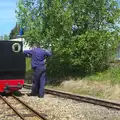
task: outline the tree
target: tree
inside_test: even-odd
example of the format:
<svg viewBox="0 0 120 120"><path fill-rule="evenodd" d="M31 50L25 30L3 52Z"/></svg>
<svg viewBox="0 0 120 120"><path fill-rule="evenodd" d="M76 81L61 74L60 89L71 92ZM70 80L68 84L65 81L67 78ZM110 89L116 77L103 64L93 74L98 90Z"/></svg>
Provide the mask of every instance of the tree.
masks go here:
<svg viewBox="0 0 120 120"><path fill-rule="evenodd" d="M9 40L9 36L5 34L4 35L4 40Z"/></svg>
<svg viewBox="0 0 120 120"><path fill-rule="evenodd" d="M56 0L52 1L48 0L33 0L29 2L28 0L19 0L18 5L18 10L16 11L17 17L19 23L22 27L26 28L25 33L25 38L31 45L34 43L38 43L42 44L46 48L51 44L54 55L53 57L54 59L51 64L52 71L56 71L65 73L63 69L71 71L83 71L86 73L93 73L97 71L102 70L107 66L108 62L111 58L117 47L119 40L120 40L119 35L119 28L117 25L120 21L119 22L120 10L119 5L117 0L60 0Z"/></svg>
<svg viewBox="0 0 120 120"><path fill-rule="evenodd" d="M9 35L9 38L12 39L16 38L16 37L19 33L19 29L20 29L19 25L16 24L15 26L11 31Z"/></svg>

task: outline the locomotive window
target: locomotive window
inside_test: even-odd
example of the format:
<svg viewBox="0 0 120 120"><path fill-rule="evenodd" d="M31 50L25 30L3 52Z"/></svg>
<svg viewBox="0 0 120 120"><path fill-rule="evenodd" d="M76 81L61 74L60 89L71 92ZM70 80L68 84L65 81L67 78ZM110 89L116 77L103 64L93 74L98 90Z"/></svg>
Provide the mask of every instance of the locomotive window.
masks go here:
<svg viewBox="0 0 120 120"><path fill-rule="evenodd" d="M16 45L15 47L15 51L18 51L18 46Z"/></svg>
<svg viewBox="0 0 120 120"><path fill-rule="evenodd" d="M14 52L20 52L21 50L21 45L18 43L14 43L12 46L13 53Z"/></svg>
<svg viewBox="0 0 120 120"><path fill-rule="evenodd" d="M14 47L14 51L18 51L19 47L18 49L18 45L15 45Z"/></svg>

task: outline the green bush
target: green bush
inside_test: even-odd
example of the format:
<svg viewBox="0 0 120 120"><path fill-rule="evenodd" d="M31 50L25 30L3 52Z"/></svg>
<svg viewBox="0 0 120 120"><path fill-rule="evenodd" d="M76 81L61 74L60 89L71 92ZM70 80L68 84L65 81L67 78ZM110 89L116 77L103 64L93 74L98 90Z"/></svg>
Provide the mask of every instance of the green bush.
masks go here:
<svg viewBox="0 0 120 120"><path fill-rule="evenodd" d="M25 28L24 32L24 36L27 42L31 45L34 43L38 43L45 48L48 48L50 43L53 54L53 57L48 60L47 69L48 67L48 73L50 76L61 77L72 75L76 76L77 75L83 76L101 71L109 67L109 59L113 59L113 57L119 44L120 39L119 32L119 27L115 24L120 22L119 15L120 17L120 9L119 4L117 0L102 0L98 0L94 1L90 0L73 0L75 1L63 0L64 1L58 0L53 1L47 0L43 1L37 0L28 2L28 0L19 0L18 5L18 9L16 12L19 23L23 28ZM27 67L27 71L30 69ZM72 27L75 25L76 27Z"/></svg>

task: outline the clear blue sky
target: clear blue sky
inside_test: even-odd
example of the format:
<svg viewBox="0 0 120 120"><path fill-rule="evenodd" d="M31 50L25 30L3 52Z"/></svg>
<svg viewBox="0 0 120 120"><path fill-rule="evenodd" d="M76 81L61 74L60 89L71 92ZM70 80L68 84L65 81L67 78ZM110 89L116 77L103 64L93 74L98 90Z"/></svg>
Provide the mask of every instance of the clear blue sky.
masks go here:
<svg viewBox="0 0 120 120"><path fill-rule="evenodd" d="M9 34L11 30L12 29L13 29L15 25L17 20L16 19L15 14L16 4L18 0L0 0L0 36L5 34L9 35Z"/></svg>

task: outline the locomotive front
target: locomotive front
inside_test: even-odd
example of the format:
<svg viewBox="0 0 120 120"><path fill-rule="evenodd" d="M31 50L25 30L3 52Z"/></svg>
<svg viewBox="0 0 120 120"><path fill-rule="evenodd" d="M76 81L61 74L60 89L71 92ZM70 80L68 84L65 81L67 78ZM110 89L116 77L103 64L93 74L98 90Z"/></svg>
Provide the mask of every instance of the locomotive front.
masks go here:
<svg viewBox="0 0 120 120"><path fill-rule="evenodd" d="M4 93L12 92L16 91L22 88L24 84L25 72L26 70L25 57L23 53L23 43L20 41L7 41L3 40L5 41L0 41L0 92L6 92Z"/></svg>

